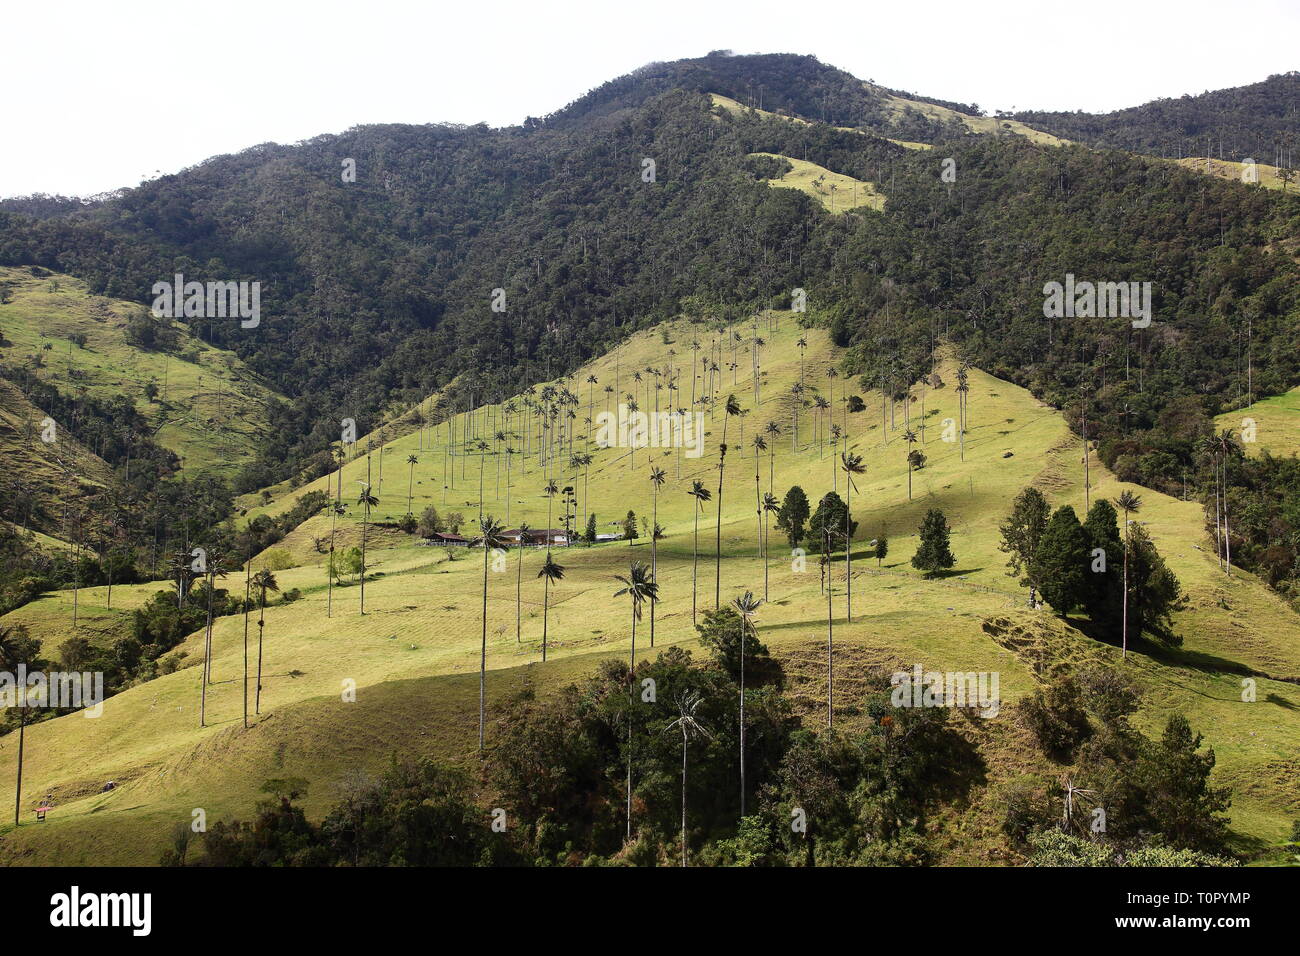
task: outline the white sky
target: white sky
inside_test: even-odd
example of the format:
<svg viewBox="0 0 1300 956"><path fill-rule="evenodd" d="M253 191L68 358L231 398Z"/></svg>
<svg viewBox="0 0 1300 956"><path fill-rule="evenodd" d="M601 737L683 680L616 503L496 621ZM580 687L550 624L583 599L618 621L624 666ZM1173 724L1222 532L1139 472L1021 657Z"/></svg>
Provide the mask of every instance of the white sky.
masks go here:
<svg viewBox="0 0 1300 956"><path fill-rule="evenodd" d="M7 5L0 22L0 197L38 192L86 195L173 172L214 155L269 141L291 142L365 123L446 121L506 125L556 110L586 91L647 62L702 55L711 50L805 53L891 88L993 108L1110 110L1162 97L1241 85L1300 67L1300 0L1250 0L1241 3L1135 0L965 0L821 0L815 3L725 0L458 0L454 3L413 0L114 0L45 0Z"/></svg>

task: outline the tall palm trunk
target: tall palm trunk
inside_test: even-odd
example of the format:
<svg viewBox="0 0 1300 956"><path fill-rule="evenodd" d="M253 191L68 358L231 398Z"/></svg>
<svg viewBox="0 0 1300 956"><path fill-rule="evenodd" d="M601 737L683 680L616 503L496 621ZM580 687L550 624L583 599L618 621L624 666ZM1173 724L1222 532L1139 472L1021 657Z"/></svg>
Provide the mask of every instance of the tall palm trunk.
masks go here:
<svg viewBox="0 0 1300 956"><path fill-rule="evenodd" d="M214 575L210 573L208 585L207 616L205 631L205 648L204 659L201 676L201 694L200 723L201 727L205 727L206 705L206 688L211 679L210 665L211 661L213 616L212 595Z"/></svg>
<svg viewBox="0 0 1300 956"><path fill-rule="evenodd" d="M327 560L327 618L332 618L332 595L333 581L337 568L335 564L335 543L337 508L331 505L331 529L329 553Z"/></svg>
<svg viewBox="0 0 1300 956"><path fill-rule="evenodd" d="M770 547L768 525L768 513L765 508L763 511L763 539L762 548L764 564L764 601L769 601Z"/></svg>
<svg viewBox="0 0 1300 956"><path fill-rule="evenodd" d="M1128 603L1128 574L1130 535L1128 525L1128 514L1126 510L1125 518L1124 564L1123 573L1123 608L1122 631L1122 658L1126 659L1127 649Z"/></svg>
<svg viewBox="0 0 1300 956"><path fill-rule="evenodd" d="M628 746L626 797L627 808L626 839L630 842L631 834L632 806L632 749L633 735L632 706L635 699L635 672L636 615L634 610L632 622L631 663L629 674Z"/></svg>
<svg viewBox="0 0 1300 956"><path fill-rule="evenodd" d="M763 534L763 514L760 472L760 460L757 448L755 454L755 490L756 512L756 532L758 539L758 547L760 560L764 557Z"/></svg>
<svg viewBox="0 0 1300 956"><path fill-rule="evenodd" d="M852 474L847 474L846 479L846 523L845 527L846 543L845 549L846 559L846 621L851 622L851 555L852 533L851 506Z"/></svg>
<svg viewBox="0 0 1300 956"><path fill-rule="evenodd" d="M697 619L697 589L698 567L698 527L700 507L698 499L695 506L693 552L692 601L692 625L695 626Z"/></svg>
<svg viewBox="0 0 1300 956"><path fill-rule="evenodd" d="M658 535L657 514L657 496L658 484L653 482L653 498L651 532L652 557L651 566L651 580L657 582L657 539ZM655 633L656 611L655 606L656 602L652 601L650 617L650 639L651 647L655 647Z"/></svg>
<svg viewBox="0 0 1300 956"><path fill-rule="evenodd" d="M519 555L517 563L517 601L516 630L517 644L521 643L521 599L522 565L523 555L525 543L523 539L523 534L521 533L520 538L519 551Z"/></svg>
<svg viewBox="0 0 1300 956"><path fill-rule="evenodd" d="M682 860L683 868L687 867L687 750L688 739L684 729L683 734L682 779Z"/></svg>
<svg viewBox="0 0 1300 956"><path fill-rule="evenodd" d="M248 648L249 606L251 594L251 548L246 563L246 589L244 605L243 671L243 717L244 727L248 728L247 712Z"/></svg>
<svg viewBox="0 0 1300 956"><path fill-rule="evenodd" d="M740 671L739 694L739 758L740 780L740 815L743 820L745 814L745 800L746 796L745 777L745 672L745 642L747 621L742 613L740 631Z"/></svg>
<svg viewBox="0 0 1300 956"><path fill-rule="evenodd" d="M543 641L542 649L543 651L543 662L545 663L547 659L548 612L548 605L549 575L544 578L544 618Z"/></svg>
<svg viewBox="0 0 1300 956"><path fill-rule="evenodd" d="M719 476L718 499L716 516L715 553L715 609L720 607L720 587L721 547L720 543L724 482L726 447L725 441L726 421L724 417L724 438L721 448L721 453L719 465Z"/></svg>
<svg viewBox="0 0 1300 956"><path fill-rule="evenodd" d="M1227 498L1226 471L1227 456L1226 451L1222 460L1223 484L1223 514L1224 536L1223 536L1225 551L1226 573L1231 577L1231 548Z"/></svg>
<svg viewBox="0 0 1300 956"><path fill-rule="evenodd" d="M255 695L255 714L260 714L260 696L262 685L263 646L264 626L264 619L266 588L262 587L259 602L259 620L257 668L257 677Z"/></svg>
<svg viewBox="0 0 1300 956"><path fill-rule="evenodd" d="M15 827L19 826L21 810L22 780L24 760L25 726L26 722L26 687L18 689L22 698L20 705L19 732L17 760L16 787L16 797L14 823Z"/></svg>
<svg viewBox="0 0 1300 956"><path fill-rule="evenodd" d="M366 572L367 536L368 519L370 508L368 501L364 508L361 572L360 593L360 613L364 616L364 605Z"/></svg>
<svg viewBox="0 0 1300 956"><path fill-rule="evenodd" d="M831 598L832 588L827 586L828 632L828 729L833 725L833 618ZM829 534L824 534L824 551L829 558L830 538ZM828 563L828 578L829 576L829 561Z"/></svg>
<svg viewBox="0 0 1300 956"><path fill-rule="evenodd" d="M483 753L485 737L485 686L486 664L487 602L488 586L489 554L488 541L485 537L484 544L483 583L482 606L482 624L480 674L479 699L479 717L478 750Z"/></svg>

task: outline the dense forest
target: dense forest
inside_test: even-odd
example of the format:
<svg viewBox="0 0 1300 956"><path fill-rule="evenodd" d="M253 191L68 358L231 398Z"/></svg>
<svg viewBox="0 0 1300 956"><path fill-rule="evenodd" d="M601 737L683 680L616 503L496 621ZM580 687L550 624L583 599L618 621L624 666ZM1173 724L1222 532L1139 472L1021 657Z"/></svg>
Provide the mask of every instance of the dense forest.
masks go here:
<svg viewBox="0 0 1300 956"><path fill-rule="evenodd" d="M1167 157L1204 156L1241 161L1247 158L1270 165L1295 167L1300 160L1300 72L1291 71L1245 86L1159 100L1109 113L1027 111L1014 114L1016 119L1076 142Z"/></svg>

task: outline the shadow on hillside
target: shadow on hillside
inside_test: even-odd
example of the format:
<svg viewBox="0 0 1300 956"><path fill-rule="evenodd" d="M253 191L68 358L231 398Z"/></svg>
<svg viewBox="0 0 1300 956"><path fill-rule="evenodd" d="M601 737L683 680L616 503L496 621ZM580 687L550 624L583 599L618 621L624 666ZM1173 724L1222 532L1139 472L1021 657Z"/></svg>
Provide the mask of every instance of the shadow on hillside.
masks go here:
<svg viewBox="0 0 1300 956"><path fill-rule="evenodd" d="M1130 646L1145 654L1154 661L1170 666L1180 666L1208 673L1223 673L1244 676L1258 676L1254 670L1239 662L1203 652L1184 648L1174 648L1143 636L1137 640L1130 642Z"/></svg>
<svg viewBox="0 0 1300 956"><path fill-rule="evenodd" d="M942 570L932 573L925 578L928 580L946 580L980 572L986 569L982 567L975 568L958 568Z"/></svg>

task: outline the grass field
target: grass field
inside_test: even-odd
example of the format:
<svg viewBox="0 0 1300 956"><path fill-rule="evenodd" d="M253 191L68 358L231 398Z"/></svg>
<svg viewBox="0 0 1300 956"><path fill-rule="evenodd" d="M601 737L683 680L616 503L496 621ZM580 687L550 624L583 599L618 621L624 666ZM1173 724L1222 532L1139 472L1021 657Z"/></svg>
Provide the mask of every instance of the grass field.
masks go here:
<svg viewBox="0 0 1300 956"><path fill-rule="evenodd" d="M1088 639L1068 621L1025 607L1025 593L1005 573L996 530L1016 492L1033 482L1053 501L1085 509L1080 449L1058 413L1012 385L972 369L966 442L944 442L942 422L956 417L955 368L950 358L937 366L946 388L917 388L910 408L826 375L840 356L823 331L798 329L790 312L761 316L760 393L755 401L749 325L735 350L722 339L720 397L733 393L750 414L728 420L719 595L726 602L748 588L763 596L765 563L758 556L755 487L781 495L798 482L813 500L845 483L828 440L830 422L795 400L790 388L799 380L825 396L867 469L854 490L853 620L847 621L843 558L833 565L837 704L849 722L865 669L875 665L1000 672L1004 705L1021 698L1057 662L1091 659L1123 666L1148 690L1137 723L1156 734L1171 711L1183 711L1217 753L1216 779L1236 788L1231 824L1239 847L1250 851L1280 839L1300 812L1300 639L1296 615L1248 573L1225 578L1204 542L1200 506L1140 488L1143 521L1189 596L1175 620L1185 645L1176 651L1139 641L1123 663L1117 647ZM474 764L483 553L425 548L395 530L372 531L365 615L355 583L329 591L315 539L329 534L329 519L319 515L280 543L296 565L276 574L282 589L300 588L301 599L266 610L264 711L242 727L244 619L217 621L207 728L198 727L200 634L189 637L180 669L109 699L99 719L70 715L28 729L22 826L0 825L0 861L9 863L150 864L197 807L214 818L248 815L265 778L292 775L309 779L308 811L321 814L353 775L381 768L396 751ZM705 388L690 342L713 348L714 331L681 319L639 334L564 382L579 396L573 449L594 455L587 477L569 467L568 448L548 465L540 460L533 418L492 406L449 424L409 431L368 456L355 454L336 475L291 490L281 486L247 515L284 512L301 495L339 481L351 507L338 526L349 543L359 536L358 483L369 473L380 502L371 520L389 522L431 505L477 519L481 484L484 511L518 525L558 526L559 505L541 494L548 477L577 488L579 519L590 508L604 532L630 509L647 518L652 510L651 465L668 473L658 499L660 604L655 617L655 646L696 643L691 625L693 500L685 492L696 478L716 489L723 414L704 412L704 455L690 459L675 449L595 448L585 422L631 392L643 410L681 404ZM651 554L645 539L558 550L568 574L551 592L548 663L540 664L542 629L541 551L512 551L489 577L487 636L489 720L502 696L529 679L544 691L588 673L601 657L629 653L631 617L612 576ZM816 727L825 708L825 605L816 558L801 563L774 531L758 635L785 664L797 710ZM968 805L942 814L935 833L948 863L1005 862L996 787L1023 772L1051 772L1008 706L997 717L968 727L989 767ZM909 565L921 516L935 506L948 516L957 566L945 577L927 581ZM25 623L53 648L71 632L69 594L58 592L0 619ZM110 631L158 587L115 588L110 612L98 587L80 594L84 626ZM713 605L713 503L700 520L699 606ZM909 420L929 461L908 482L903 431ZM1094 458L1090 495L1116 496L1123 487ZM16 740L0 738L0 783L13 781ZM756 459L752 439L770 420L783 431ZM44 824L34 824L29 810L50 793L56 808ZM889 555L878 567L869 542L883 531L890 539ZM1259 682L1257 702L1241 703L1240 682L1248 674ZM646 370L680 373L676 398ZM867 401L864 413L845 414L844 386ZM500 428L521 453L507 456L491 436ZM638 654L649 652L649 621L638 627ZM355 704L342 700L346 680L358 687ZM473 454L476 429L490 446Z"/></svg>
<svg viewBox="0 0 1300 956"><path fill-rule="evenodd" d="M1217 429L1232 429L1242 441L1242 447L1248 455L1257 456L1266 450L1275 456L1287 456L1300 449L1300 387L1280 395L1262 399L1245 408L1222 414L1215 419Z"/></svg>
<svg viewBox="0 0 1300 956"><path fill-rule="evenodd" d="M155 429L155 440L183 458L185 471L232 475L253 455L251 437L266 426L268 405L280 399L230 352L213 347L192 336L181 323L172 323L180 341L173 353L143 351L126 342L127 317L145 311L145 306L92 295L83 281L58 273L35 278L28 269L0 267L0 283L9 283L13 300L0 306L0 333L12 344L0 349L0 360L13 367L28 367L36 360L42 364L35 374L65 393L82 391L98 398L127 395ZM152 382L159 390L158 401L149 401L145 389ZM74 342L72 336L84 336L84 346Z"/></svg>
<svg viewBox="0 0 1300 956"><path fill-rule="evenodd" d="M1244 163L1204 157L1184 157L1174 162L1186 169L1221 178L1242 182L1242 176L1244 168ZM1277 167L1261 163L1256 163L1256 173L1259 185L1269 189L1282 190L1284 186ZM1292 192L1300 191L1300 183L1293 180L1288 189Z"/></svg>
<svg viewBox="0 0 1300 956"><path fill-rule="evenodd" d="M793 168L778 179L767 180L769 186L776 188L791 188L805 193L817 200L827 210L837 214L863 207L879 210L884 208L886 197L876 192L874 184L834 172L816 164L792 157L768 153L756 153L751 155L779 158L791 164Z"/></svg>
<svg viewBox="0 0 1300 956"><path fill-rule="evenodd" d="M885 97L888 108L898 116L910 110L937 121L946 123L957 122L972 132L981 134L1012 135L1021 136L1038 145L1055 146L1069 145L1070 141L1031 127L1017 120L986 116L972 116L935 104L892 95L870 84L863 84L870 88L875 89Z"/></svg>

